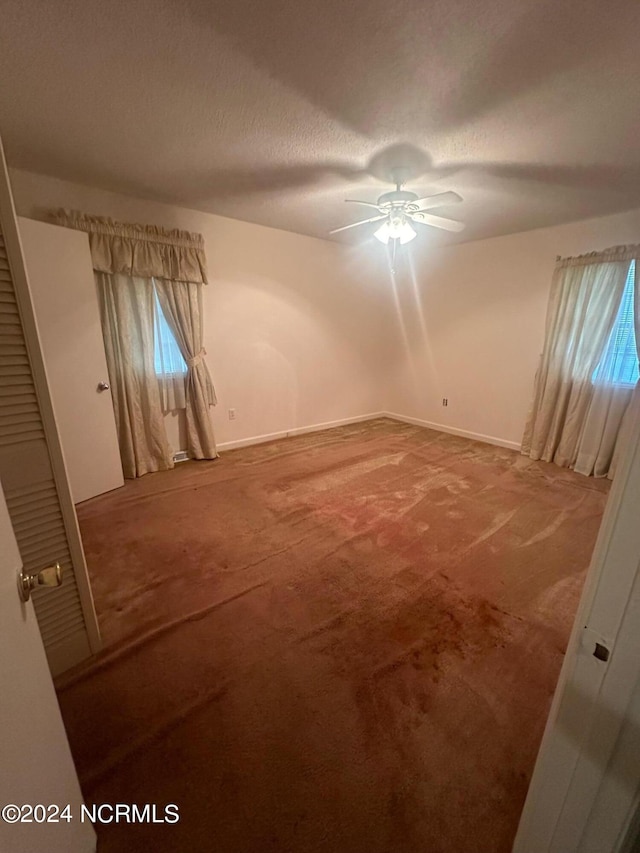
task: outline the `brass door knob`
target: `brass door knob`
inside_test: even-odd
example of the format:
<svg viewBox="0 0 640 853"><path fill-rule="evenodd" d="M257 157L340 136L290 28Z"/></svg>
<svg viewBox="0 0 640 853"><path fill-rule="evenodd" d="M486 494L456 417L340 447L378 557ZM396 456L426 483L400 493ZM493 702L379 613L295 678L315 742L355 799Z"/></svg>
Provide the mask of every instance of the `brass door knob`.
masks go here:
<svg viewBox="0 0 640 853"><path fill-rule="evenodd" d="M63 579L63 569L58 561L55 565L47 567L38 572L28 574L21 570L18 576L18 587L21 599L26 602L30 599L31 591L41 586L53 588L61 586Z"/></svg>
<svg viewBox="0 0 640 853"><path fill-rule="evenodd" d="M105 391L110 389L110 384L104 381L100 381L97 386L97 390L101 392Z"/></svg>

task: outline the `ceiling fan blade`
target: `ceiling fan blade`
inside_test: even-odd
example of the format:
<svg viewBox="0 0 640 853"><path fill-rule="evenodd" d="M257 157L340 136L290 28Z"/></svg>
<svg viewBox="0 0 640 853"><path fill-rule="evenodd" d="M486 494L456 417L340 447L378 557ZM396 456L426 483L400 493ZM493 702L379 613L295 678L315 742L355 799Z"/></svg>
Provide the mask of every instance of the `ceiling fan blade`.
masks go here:
<svg viewBox="0 0 640 853"><path fill-rule="evenodd" d="M413 204L417 205L419 210L425 210L463 201L462 200L461 196L452 191L449 191L426 197L416 200Z"/></svg>
<svg viewBox="0 0 640 853"><path fill-rule="evenodd" d="M422 212L410 214L410 218L416 223L429 225L438 228L453 232L460 232L465 228L465 224L461 222L436 215Z"/></svg>
<svg viewBox="0 0 640 853"><path fill-rule="evenodd" d="M379 209L378 205L377 204L359 200L349 199L345 199L345 202L354 203L356 203L362 205L373 207L377 209Z"/></svg>
<svg viewBox="0 0 640 853"><path fill-rule="evenodd" d="M353 223L330 231L329 234L335 234L360 225L378 221L387 218L386 213L385 215L381 215L364 220Z"/></svg>

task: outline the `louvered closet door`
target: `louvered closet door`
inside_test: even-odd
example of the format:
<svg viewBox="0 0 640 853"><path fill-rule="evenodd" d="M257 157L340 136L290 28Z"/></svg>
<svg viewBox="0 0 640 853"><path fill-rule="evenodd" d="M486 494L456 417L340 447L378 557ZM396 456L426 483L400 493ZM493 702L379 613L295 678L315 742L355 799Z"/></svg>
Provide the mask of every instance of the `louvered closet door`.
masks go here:
<svg viewBox="0 0 640 853"><path fill-rule="evenodd" d="M100 640L74 507L71 498L51 405L24 268L5 164L3 156L0 186L0 476L25 571L34 572L59 561L64 571L63 584L60 588L35 590L33 602L51 670L55 676L99 650Z"/></svg>

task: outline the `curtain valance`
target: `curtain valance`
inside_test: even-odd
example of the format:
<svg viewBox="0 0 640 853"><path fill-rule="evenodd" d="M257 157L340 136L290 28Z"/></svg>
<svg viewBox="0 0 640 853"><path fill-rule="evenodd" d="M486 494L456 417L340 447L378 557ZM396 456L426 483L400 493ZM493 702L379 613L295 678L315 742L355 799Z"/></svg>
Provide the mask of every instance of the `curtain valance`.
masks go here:
<svg viewBox="0 0 640 853"><path fill-rule="evenodd" d="M564 257L558 256L556 259L556 270L572 267L578 267L610 262L615 262L630 261L640 257L640 244L615 246L602 251L593 252L573 257Z"/></svg>
<svg viewBox="0 0 640 853"><path fill-rule="evenodd" d="M176 229L169 230L156 226L120 223L112 219L88 215L76 211L60 209L51 216L56 224L88 232L94 271L99 272L194 283L208 283L203 235Z"/></svg>

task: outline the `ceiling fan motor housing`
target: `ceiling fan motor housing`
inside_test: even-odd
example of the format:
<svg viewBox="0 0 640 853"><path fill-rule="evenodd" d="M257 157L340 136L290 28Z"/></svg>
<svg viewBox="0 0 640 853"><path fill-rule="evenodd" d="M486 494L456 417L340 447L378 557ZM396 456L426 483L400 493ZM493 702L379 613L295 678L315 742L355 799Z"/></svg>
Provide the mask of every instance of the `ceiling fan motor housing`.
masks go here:
<svg viewBox="0 0 640 853"><path fill-rule="evenodd" d="M380 196L377 202L378 207L382 209L391 209L398 208L402 209L409 206L413 202L417 201L419 197L416 193L404 190L396 190L384 194Z"/></svg>

